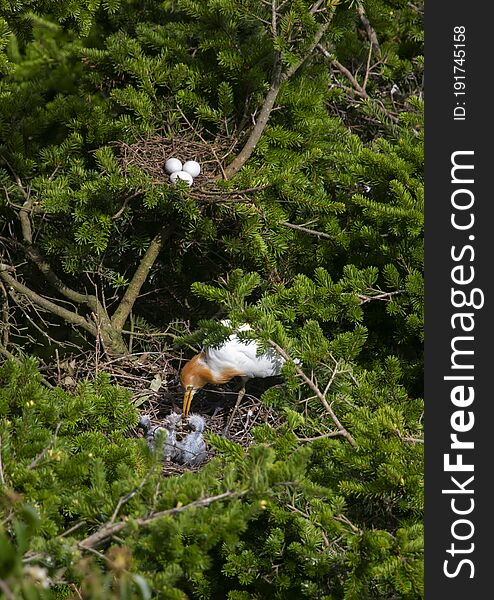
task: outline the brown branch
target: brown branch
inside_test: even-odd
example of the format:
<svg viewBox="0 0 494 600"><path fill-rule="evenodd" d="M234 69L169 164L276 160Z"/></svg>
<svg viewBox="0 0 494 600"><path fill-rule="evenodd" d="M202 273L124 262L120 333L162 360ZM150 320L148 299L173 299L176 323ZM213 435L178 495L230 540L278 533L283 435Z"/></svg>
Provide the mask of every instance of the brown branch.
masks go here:
<svg viewBox="0 0 494 600"><path fill-rule="evenodd" d="M0 579L0 589L8 600L16 600L16 598L6 581L2 579Z"/></svg>
<svg viewBox="0 0 494 600"><path fill-rule="evenodd" d="M23 237L26 244L25 251L27 256L36 266L57 291L70 300L74 302L87 304L93 310L97 310L98 299L94 296L80 293L68 287L55 273L49 264L44 258L39 250L33 243L32 227L29 216L32 210L33 200L28 197L18 214L21 225Z"/></svg>
<svg viewBox="0 0 494 600"><path fill-rule="evenodd" d="M362 5L358 5L357 10L360 20L365 29L373 50L376 56L380 59L381 57L381 52L380 47L376 33L371 24Z"/></svg>
<svg viewBox="0 0 494 600"><path fill-rule="evenodd" d="M320 44L318 44L317 47L320 52L348 79L357 94L358 95L363 98L367 98L369 97L366 91L358 82L351 72L345 67Z"/></svg>
<svg viewBox="0 0 494 600"><path fill-rule="evenodd" d="M329 438L341 436L342 435L341 431L334 431L312 437L297 437L298 441L303 442L309 442L316 441L316 440Z"/></svg>
<svg viewBox="0 0 494 600"><path fill-rule="evenodd" d="M121 332L139 294L141 289L147 278L150 270L154 264L165 242L169 237L170 233L170 229L169 225L163 225L157 235L153 238L132 279L128 286L124 295L111 319L111 324L116 331Z"/></svg>
<svg viewBox="0 0 494 600"><path fill-rule="evenodd" d="M35 211L35 203L32 197L30 188L26 188L22 181L6 158L2 157L8 166L25 200L18 213L18 217L21 225L22 236L26 246L24 249L28 258L34 263L45 277L59 293L74 302L87 304L94 312L101 312L101 306L96 296L82 294L68 287L56 274L33 242L33 235L30 214Z"/></svg>
<svg viewBox="0 0 494 600"><path fill-rule="evenodd" d="M231 177L241 169L245 163L250 157L256 146L265 128L282 84L286 79L283 75L283 69L279 57L275 64L270 88L266 96L257 121L240 153L235 158L224 170L224 178L227 179Z"/></svg>
<svg viewBox="0 0 494 600"><path fill-rule="evenodd" d="M46 299L18 281L7 272L13 269L8 265L0 264L0 276L6 284L25 296L35 304L62 318L69 323L76 325L84 329L95 336L97 332L96 328L82 316L77 313L68 310Z"/></svg>
<svg viewBox="0 0 494 600"><path fill-rule="evenodd" d="M294 363L296 371L299 376L320 400L336 426L341 435L354 447L358 446L351 435L343 426L332 409L325 396L325 395L317 386L304 372L298 364ZM287 352L272 340L269 341L270 345L286 360L291 360L291 359Z"/></svg>
<svg viewBox="0 0 494 600"><path fill-rule="evenodd" d="M2 325L3 324L1 332L1 342L6 349L9 344L9 308L8 295L4 285L2 281L0 281L0 289L3 299L1 303Z"/></svg>
<svg viewBox="0 0 494 600"><path fill-rule="evenodd" d="M276 0L271 0L271 25L273 37L274 39L277 35L277 13Z"/></svg>
<svg viewBox="0 0 494 600"><path fill-rule="evenodd" d="M343 88L349 92L353 92L358 96L364 100L367 100L377 105L387 118L395 124L399 122L398 118L387 110L382 103L377 101L369 96L365 88L368 76L369 68L367 62L367 67L364 86L361 86L353 74L332 55L320 44L318 44L318 48L321 52L341 74L345 76L352 86L352 89L346 88Z"/></svg>
<svg viewBox="0 0 494 600"><path fill-rule="evenodd" d="M280 54L277 56L274 65L270 88L266 96L257 121L250 134L243 148L233 161L228 165L224 171L224 179L230 178L238 172L248 160L252 154L267 125L269 118L282 84L294 75L300 67L311 54L319 43L330 24L335 10L333 8L326 21L320 26L314 37L311 45L305 54L295 63L284 72Z"/></svg>
<svg viewBox="0 0 494 600"><path fill-rule="evenodd" d="M238 497L246 494L248 492L232 492L228 491L218 495L196 500L185 505L151 514L147 517L135 519L133 522L139 526L144 526L164 516L171 516L192 508L206 507L217 501L232 497ZM82 550L88 550L100 544L123 530L129 525L129 521L121 521L117 523L106 524L93 534L78 543L78 547Z"/></svg>
<svg viewBox="0 0 494 600"><path fill-rule="evenodd" d="M362 86L363 90L365 90L367 85L368 80L371 69L370 63L372 55L372 44L369 45L369 50L366 64L366 68L363 85Z"/></svg>

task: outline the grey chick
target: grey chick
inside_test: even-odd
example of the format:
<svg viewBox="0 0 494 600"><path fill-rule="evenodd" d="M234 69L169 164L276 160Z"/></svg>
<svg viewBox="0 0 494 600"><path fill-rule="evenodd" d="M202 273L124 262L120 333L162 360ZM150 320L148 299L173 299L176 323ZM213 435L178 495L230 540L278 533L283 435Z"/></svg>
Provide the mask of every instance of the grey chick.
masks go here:
<svg viewBox="0 0 494 600"><path fill-rule="evenodd" d="M166 442L165 441L164 456L165 460L170 460L175 461L179 459L181 451L180 450L180 444L176 438L176 427L181 421L182 415L172 412L164 421L164 426L168 434Z"/></svg>
<svg viewBox="0 0 494 600"><path fill-rule="evenodd" d="M187 435L180 445L181 455L179 462L189 465L198 465L205 461L207 455L206 450L206 446L203 434L205 427L205 422L204 418L197 414L193 414L188 417L188 423L193 431Z"/></svg>
<svg viewBox="0 0 494 600"><path fill-rule="evenodd" d="M171 445L170 442L171 432L166 428L159 426L152 426L150 417L147 415L142 415L139 421L138 426L144 430L144 436L148 445L151 450L154 450L155 444L155 439L158 432L162 431L166 431L166 438L165 442L164 455L165 459L174 452L174 445ZM173 436L174 434L174 427L173 429Z"/></svg>

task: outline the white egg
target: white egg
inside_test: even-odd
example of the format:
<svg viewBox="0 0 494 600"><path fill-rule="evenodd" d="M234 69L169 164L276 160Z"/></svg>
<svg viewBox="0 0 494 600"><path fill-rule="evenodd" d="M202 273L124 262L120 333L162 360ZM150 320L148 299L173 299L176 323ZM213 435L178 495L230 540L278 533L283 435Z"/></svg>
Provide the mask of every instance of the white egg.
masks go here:
<svg viewBox="0 0 494 600"><path fill-rule="evenodd" d="M172 183L176 183L177 179L179 179L187 182L189 186L191 186L193 182L193 178L190 174L190 173L180 170L180 171L173 172L170 176L170 180Z"/></svg>
<svg viewBox="0 0 494 600"><path fill-rule="evenodd" d="M200 174L201 168L199 163L193 160L191 160L186 162L183 166L183 171L188 172L192 177L196 177Z"/></svg>
<svg viewBox="0 0 494 600"><path fill-rule="evenodd" d="M171 158L166 161L165 166L165 171L169 174L182 170L182 162L176 158Z"/></svg>

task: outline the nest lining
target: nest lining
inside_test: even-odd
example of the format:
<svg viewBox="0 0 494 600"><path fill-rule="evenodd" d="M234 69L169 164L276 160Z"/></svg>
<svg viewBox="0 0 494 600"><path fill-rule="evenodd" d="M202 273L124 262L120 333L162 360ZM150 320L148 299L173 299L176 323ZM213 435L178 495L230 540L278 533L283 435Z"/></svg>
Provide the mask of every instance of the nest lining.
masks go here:
<svg viewBox="0 0 494 600"><path fill-rule="evenodd" d="M196 160L201 165L201 172L194 180L191 191L195 188L213 186L215 181L223 176L223 170L226 166L226 159L231 153L235 145L230 138L217 137L208 142L197 133L190 130L185 130L174 136L167 135L159 132L138 140L132 144L121 142L117 143L120 163L126 173L132 165L137 167L150 176L154 185L170 184L169 176L164 169L165 162L170 158L177 158L184 163L189 160Z"/></svg>

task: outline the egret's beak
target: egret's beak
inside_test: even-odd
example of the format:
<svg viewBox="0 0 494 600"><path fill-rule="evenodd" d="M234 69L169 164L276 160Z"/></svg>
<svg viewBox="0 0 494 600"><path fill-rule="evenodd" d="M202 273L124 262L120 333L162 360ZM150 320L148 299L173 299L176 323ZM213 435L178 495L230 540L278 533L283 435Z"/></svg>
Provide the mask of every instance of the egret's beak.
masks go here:
<svg viewBox="0 0 494 600"><path fill-rule="evenodd" d="M191 402L195 392L193 387L191 386L187 386L184 396L182 414L186 417L187 417L190 409Z"/></svg>

